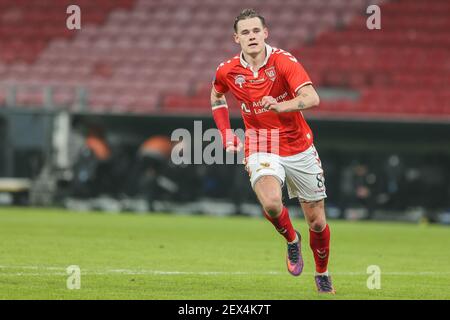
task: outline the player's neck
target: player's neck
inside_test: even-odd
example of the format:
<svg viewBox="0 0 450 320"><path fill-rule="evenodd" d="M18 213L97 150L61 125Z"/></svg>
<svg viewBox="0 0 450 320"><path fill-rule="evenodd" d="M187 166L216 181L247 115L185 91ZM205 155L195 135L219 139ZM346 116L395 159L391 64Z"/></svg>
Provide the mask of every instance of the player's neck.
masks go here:
<svg viewBox="0 0 450 320"><path fill-rule="evenodd" d="M254 55L250 55L243 52L243 56L246 62L251 66L252 70L256 70L264 63L266 56L266 49L265 47L262 51Z"/></svg>

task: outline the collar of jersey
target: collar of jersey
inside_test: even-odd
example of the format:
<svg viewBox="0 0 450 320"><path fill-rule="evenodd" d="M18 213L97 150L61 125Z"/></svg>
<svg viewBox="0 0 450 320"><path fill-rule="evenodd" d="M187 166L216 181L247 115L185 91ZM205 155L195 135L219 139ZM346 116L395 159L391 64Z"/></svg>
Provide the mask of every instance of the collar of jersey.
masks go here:
<svg viewBox="0 0 450 320"><path fill-rule="evenodd" d="M266 45L266 57L262 65L257 68L259 69L251 71L256 72L261 68L266 65L271 55L272 51L272 47L267 44ZM243 55L243 54L242 50L240 56L240 61L241 65L245 68L249 67L249 63L246 62ZM251 67L250 68L251 70Z"/></svg>

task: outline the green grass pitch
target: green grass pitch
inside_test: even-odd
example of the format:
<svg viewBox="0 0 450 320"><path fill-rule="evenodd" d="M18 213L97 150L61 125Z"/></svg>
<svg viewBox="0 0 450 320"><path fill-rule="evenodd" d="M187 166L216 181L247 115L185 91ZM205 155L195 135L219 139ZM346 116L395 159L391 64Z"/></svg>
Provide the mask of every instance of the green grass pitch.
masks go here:
<svg viewBox="0 0 450 320"><path fill-rule="evenodd" d="M57 209L1 208L0 213L0 299L259 299L450 299L450 228L444 226L370 222L329 221L332 234L329 266L337 294L333 296L316 294L313 277L313 257L308 243L309 235L304 220L293 220L294 224L303 235L304 272L299 278L288 275L285 265L285 243L268 222L261 218L196 216L161 214L136 215L132 214L79 213ZM68 290L66 267L77 264L81 271L81 289ZM368 265L378 265L381 271L381 289L367 289Z"/></svg>

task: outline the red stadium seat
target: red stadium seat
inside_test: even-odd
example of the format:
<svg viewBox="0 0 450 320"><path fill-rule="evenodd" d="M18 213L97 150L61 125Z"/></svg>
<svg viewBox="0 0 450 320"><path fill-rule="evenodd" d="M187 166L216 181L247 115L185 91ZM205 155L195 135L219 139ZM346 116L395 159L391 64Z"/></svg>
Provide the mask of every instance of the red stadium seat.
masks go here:
<svg viewBox="0 0 450 320"><path fill-rule="evenodd" d="M83 25L80 31L69 31L58 26L66 22L60 13L69 2L46 0L2 0L0 10L3 14L0 20L0 80L6 83L31 83L43 87L52 83L69 89L55 92L55 99L58 104L70 105L73 98L73 87L88 87L90 105L95 112L159 112L181 110L188 112L209 112L209 95L216 66L239 52L239 47L232 40L232 21L242 7L242 0L231 0L226 2L186 0L181 3L177 0L154 1L121 0L77 1L83 8ZM366 30L367 15L362 14L366 2L359 0L285 0L282 5L271 1L247 0L245 6L256 6L266 17L269 24L269 43L289 51L301 61L316 86L333 86L361 91L360 101L341 100L324 102L317 112L325 115L360 114L449 114L447 89L450 81L448 62L450 39L447 31L450 25L447 15L450 5L447 1L430 1L425 4L419 1L399 0L395 2L372 1L381 5L383 14L382 24L383 32ZM35 92L20 93L21 104L44 102ZM233 112L240 112L233 101ZM434 94L428 95L422 89Z"/></svg>

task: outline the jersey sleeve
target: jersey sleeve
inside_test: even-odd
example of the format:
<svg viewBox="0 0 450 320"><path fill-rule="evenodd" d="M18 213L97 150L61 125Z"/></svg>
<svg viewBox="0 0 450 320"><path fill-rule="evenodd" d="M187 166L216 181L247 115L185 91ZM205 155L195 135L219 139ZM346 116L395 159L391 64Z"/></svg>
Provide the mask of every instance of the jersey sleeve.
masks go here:
<svg viewBox="0 0 450 320"><path fill-rule="evenodd" d="M279 60L279 68L284 76L291 92L295 96L298 89L308 84L313 84L309 76L303 67L297 59L288 52L281 53Z"/></svg>
<svg viewBox="0 0 450 320"><path fill-rule="evenodd" d="M229 88L226 82L226 75L224 71L223 64L221 64L217 69L215 76L212 83L213 83L214 89L219 93L225 94L229 89Z"/></svg>

